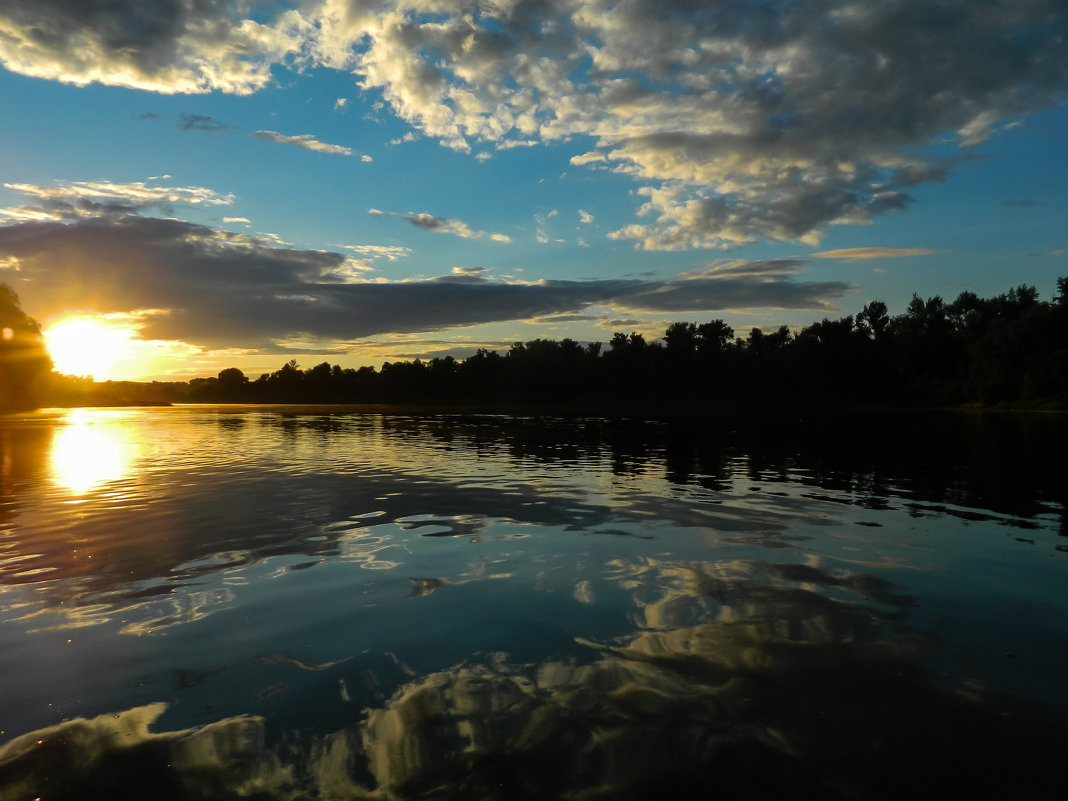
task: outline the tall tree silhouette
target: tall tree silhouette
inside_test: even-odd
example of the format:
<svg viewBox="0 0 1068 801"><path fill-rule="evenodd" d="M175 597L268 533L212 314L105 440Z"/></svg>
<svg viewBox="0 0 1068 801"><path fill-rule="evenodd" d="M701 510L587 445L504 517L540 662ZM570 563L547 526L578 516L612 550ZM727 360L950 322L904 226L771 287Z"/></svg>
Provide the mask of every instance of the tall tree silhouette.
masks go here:
<svg viewBox="0 0 1068 801"><path fill-rule="evenodd" d="M45 348L38 323L24 313L20 306L18 296L8 285L0 283L0 411L31 407L35 405L41 390L41 384L51 369L51 361Z"/></svg>

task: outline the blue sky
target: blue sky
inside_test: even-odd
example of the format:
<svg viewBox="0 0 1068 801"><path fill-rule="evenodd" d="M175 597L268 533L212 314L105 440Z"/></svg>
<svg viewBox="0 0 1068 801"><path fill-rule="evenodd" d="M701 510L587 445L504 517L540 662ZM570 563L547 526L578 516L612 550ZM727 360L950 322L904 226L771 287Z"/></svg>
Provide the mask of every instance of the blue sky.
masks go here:
<svg viewBox="0 0 1068 801"><path fill-rule="evenodd" d="M996 294L1025 282L1049 299L1057 277L1068 274L1068 9L1060 0L711 2L462 0L247 2L219 0L0 0L0 276L46 328L74 315L91 316L125 332L128 349L106 377L183 379L237 365L253 376L294 358L305 367L326 360L348 366L496 348L538 337L607 341L615 330L659 336L670 321L723 318L741 333L753 326L799 325L858 312L872 298L900 313L912 295Z"/></svg>

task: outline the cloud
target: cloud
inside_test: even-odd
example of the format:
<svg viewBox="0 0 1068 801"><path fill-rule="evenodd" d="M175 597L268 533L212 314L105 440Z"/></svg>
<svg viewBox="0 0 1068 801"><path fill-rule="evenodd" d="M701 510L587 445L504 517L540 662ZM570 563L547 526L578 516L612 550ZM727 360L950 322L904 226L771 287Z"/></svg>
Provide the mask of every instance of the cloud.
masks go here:
<svg viewBox="0 0 1068 801"><path fill-rule="evenodd" d="M170 94L220 92L244 95L266 87L271 78L270 67L298 54L308 41L309 23L296 11L283 12L270 23L261 23L240 14L248 4L207 0L187 0L183 2L149 2L126 0L71 2L67 0L0 0L0 63L10 71L33 77L80 85L98 83Z"/></svg>
<svg viewBox="0 0 1068 801"><path fill-rule="evenodd" d="M487 237L496 242L505 243L512 243L512 238L508 235L497 233L490 233L473 229L466 223L457 219L438 217L428 213L405 213L387 212L372 208L367 210L370 216L387 216L405 220L416 227L432 233L453 235L464 239L476 239Z"/></svg>
<svg viewBox="0 0 1068 801"><path fill-rule="evenodd" d="M578 212L579 219L581 224L591 224L594 220L594 216L590 213L583 209L579 209Z"/></svg>
<svg viewBox="0 0 1068 801"><path fill-rule="evenodd" d="M230 126L222 123L215 118L211 116L200 115L188 113L182 113L179 118L177 125L181 130L188 131L194 130L211 132L227 130Z"/></svg>
<svg viewBox="0 0 1068 801"><path fill-rule="evenodd" d="M383 258L391 262L407 257L411 252L411 248L400 246L364 245L338 245L338 246L363 256L376 259Z"/></svg>
<svg viewBox="0 0 1068 801"><path fill-rule="evenodd" d="M696 269L676 274L676 279L685 281L694 280L749 277L748 278L777 276L795 274L803 268L803 262L796 259L784 259L753 261L738 259L718 259Z"/></svg>
<svg viewBox="0 0 1068 801"><path fill-rule="evenodd" d="M120 184L107 181L60 183L52 187L45 187L29 184L4 184L5 188L12 189L43 202L46 208L62 216L67 213L77 216L84 212L97 213L103 205L109 204L122 210L164 206L175 203L198 205L231 205L234 199L232 194L222 195L212 190L199 186L183 187L152 186L143 182Z"/></svg>
<svg viewBox="0 0 1068 801"><path fill-rule="evenodd" d="M741 307L827 309L851 287L837 282L805 283L788 276L731 275L670 281L631 279L520 282L492 279L483 268L454 268L449 275L421 280L371 282L361 278L366 265L339 252L280 247L274 239L219 230L183 221L112 212L69 219L22 221L0 227L0 280L14 280L26 307L42 318L76 309L86 312L131 314L151 308L155 313L141 316L144 339L178 341L203 348L234 347L272 353L287 342L346 342L379 334L425 332L478 324L577 313L592 306L636 310L699 312ZM382 246L352 246L348 249L366 256L394 254Z"/></svg>
<svg viewBox="0 0 1068 801"><path fill-rule="evenodd" d="M357 11L347 4L327 3L318 21L316 51L322 61L354 71L363 88L377 90L396 115L418 130L461 152L483 141L501 150L528 144L592 140L594 146L572 156L572 165L612 170L638 180L647 191L640 222L615 230L614 237L648 250L736 247L763 239L815 243L831 224L868 224L879 215L908 208L912 186L943 179L980 144L1030 111L1054 105L1065 95L1067 6L1057 0L992 0L979 4L965 0L856 3L849 0L800 0L778 5L731 0L696 6L689 0L596 0L575 4L546 1L491 4L432 4L380 2ZM949 136L957 152L948 158L932 148Z"/></svg>
<svg viewBox="0 0 1068 801"><path fill-rule="evenodd" d="M462 153L481 143L498 151L537 145L583 143L570 164L629 176L642 186L641 219L611 233L648 251L735 247L764 239L815 243L832 224L868 224L877 216L909 207L913 186L946 179L977 147L1031 112L1063 102L1068 61L1068 8L1062 0L943 0L898 0L892 3L816 0L769 3L734 0L694 4L692 0L445 2L433 0L321 0L260 6L255 20L247 14L249 3L197 0L183 2L0 0L0 63L13 72L80 85L95 82L159 92L248 94L269 86L272 67L343 69L414 130ZM276 139L317 150L310 136Z"/></svg>
<svg viewBox="0 0 1068 801"><path fill-rule="evenodd" d="M249 219L245 217L228 217L224 216L221 220L225 223L242 223L247 225L252 223Z"/></svg>
<svg viewBox="0 0 1068 801"><path fill-rule="evenodd" d="M338 145L324 143L315 139L311 134L289 136L273 131L259 130L253 133L253 137L272 141L282 144L292 145L317 152L350 156L354 153L350 148Z"/></svg>
<svg viewBox="0 0 1068 801"><path fill-rule="evenodd" d="M852 262L879 259L929 255L939 252L928 248L897 248L875 247L865 247L861 248L854 248L840 249L810 254L810 258L835 259L842 259Z"/></svg>

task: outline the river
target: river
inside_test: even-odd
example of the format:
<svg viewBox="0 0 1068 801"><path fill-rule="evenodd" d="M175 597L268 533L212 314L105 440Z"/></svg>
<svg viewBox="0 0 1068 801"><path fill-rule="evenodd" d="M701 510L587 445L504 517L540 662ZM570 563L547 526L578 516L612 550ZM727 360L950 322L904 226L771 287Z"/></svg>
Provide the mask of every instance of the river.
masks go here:
<svg viewBox="0 0 1068 801"><path fill-rule="evenodd" d="M1063 416L951 412L769 413L706 419L488 414L325 407L176 406L169 408L47 410L0 417L0 800L108 798L441 798L758 798L787 792L796 798L1054 797L1067 787L1068 687L1068 421Z"/></svg>

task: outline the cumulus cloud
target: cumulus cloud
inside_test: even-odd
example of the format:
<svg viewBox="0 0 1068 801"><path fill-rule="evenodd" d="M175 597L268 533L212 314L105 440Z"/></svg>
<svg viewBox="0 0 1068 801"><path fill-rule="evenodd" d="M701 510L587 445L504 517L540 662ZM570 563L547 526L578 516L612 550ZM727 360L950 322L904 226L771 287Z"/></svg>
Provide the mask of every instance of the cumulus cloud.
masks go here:
<svg viewBox="0 0 1068 801"><path fill-rule="evenodd" d="M394 112L418 130L461 152L482 141L503 149L539 142L593 141L594 149L574 154L572 165L613 170L641 181L646 191L642 222L619 229L613 236L649 250L734 247L763 239L815 242L830 224L869 224L877 215L906 208L913 185L945 179L958 160L934 155L928 148L950 135L965 152L1027 112L1054 104L1064 97L1068 8L1058 0L993 0L989 2L908 0L862 4L846 0L800 0L772 5L733 0L695 6L690 0L588 0L580 4L538 0L494 4L381 2L354 7L332 0L323 4L315 46L322 61L354 71L364 89L377 89Z"/></svg>
<svg viewBox="0 0 1068 801"><path fill-rule="evenodd" d="M415 0L308 0L248 14L250 3L219 0L83 0L0 0L0 64L17 73L78 84L96 82L161 92L254 92L268 85L272 65L315 66L344 70L414 130L460 152L515 149L542 143L583 142L570 164L629 175L643 186L641 220L612 232L614 237L648 250L736 247L762 239L815 243L831 224L868 224L879 215L908 208L912 186L945 178L971 150L1030 112L1063 101L1068 67L1068 8L1062 0L898 0L892 3L816 0L767 3L733 0L694 4L691 0L510 0L506 2ZM276 140L317 149L309 137Z"/></svg>
<svg viewBox="0 0 1068 801"><path fill-rule="evenodd" d="M810 254L812 258L833 259L842 259L848 261L864 261L876 259L893 258L925 255L929 255L939 252L928 248L897 248L875 247L863 247L832 250Z"/></svg>
<svg viewBox="0 0 1068 801"><path fill-rule="evenodd" d="M497 233L490 233L473 229L466 223L457 219L438 217L428 213L407 213L387 212L372 208L367 210L370 216L384 217L392 217L405 220L416 227L432 233L452 235L467 239L476 239L487 237L493 241L503 243L510 243L513 239L508 235Z"/></svg>
<svg viewBox="0 0 1068 801"><path fill-rule="evenodd" d="M156 3L139 0L0 0L0 62L7 70L30 76L80 85L98 83L170 94L220 91L235 94L249 94L265 87L270 79L270 67L296 55L309 39L309 23L297 10L285 11L270 23L260 23L244 15L249 3L220 0L165 0Z"/></svg>
<svg viewBox="0 0 1068 801"><path fill-rule="evenodd" d="M592 214L587 211L583 209L579 209L578 212L579 219L582 224L589 224L593 222L594 218Z"/></svg>
<svg viewBox="0 0 1068 801"><path fill-rule="evenodd" d="M296 135L285 135L277 132L265 130L258 130L252 134L257 138L273 141L282 144L291 145L317 152L347 156L351 156L353 152L349 147L325 143L317 140L310 134Z"/></svg>

